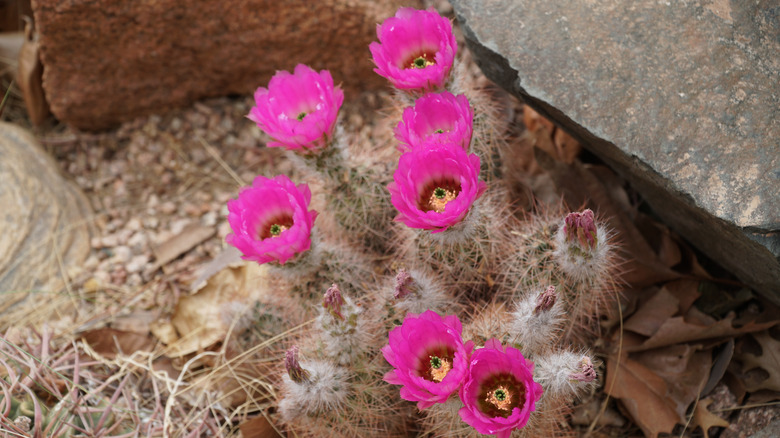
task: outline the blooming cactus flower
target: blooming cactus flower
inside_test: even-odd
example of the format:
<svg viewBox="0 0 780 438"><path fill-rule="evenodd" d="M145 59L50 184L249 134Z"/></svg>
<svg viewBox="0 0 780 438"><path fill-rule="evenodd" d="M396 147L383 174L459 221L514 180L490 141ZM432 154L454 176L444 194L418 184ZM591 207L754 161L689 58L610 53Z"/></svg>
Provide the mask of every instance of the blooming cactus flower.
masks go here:
<svg viewBox="0 0 780 438"><path fill-rule="evenodd" d="M425 143L400 156L398 167L393 176L394 181L387 186L391 196L391 201L399 213L395 220L400 221L412 228L425 229L437 233L457 224L465 218L475 200L483 194L487 185L478 179L480 160L476 154L467 154L460 145L452 143Z"/></svg>
<svg viewBox="0 0 780 438"><path fill-rule="evenodd" d="M295 185L286 175L280 175L273 178L258 176L249 187L242 188L237 199L228 201L228 220L233 232L226 237L226 241L241 251L245 260L251 260L261 264L276 261L283 264L296 255L309 250L311 246L311 230L318 212L307 209L311 200L310 188L305 184Z"/></svg>
<svg viewBox="0 0 780 438"><path fill-rule="evenodd" d="M330 73L326 69L318 72L303 64L298 64L292 74L286 71L279 71L272 77L267 88L259 87L254 94L255 104L247 117L274 140L267 144L271 147L282 147L301 153L307 153L325 148L332 137L338 113L344 98L343 90L335 86Z"/></svg>
<svg viewBox="0 0 780 438"><path fill-rule="evenodd" d="M524 428L543 391L542 386L533 380L533 362L526 360L520 351L509 346L505 347L495 338L486 342L485 347L477 350L471 356L468 376L460 390L460 398L464 405L458 412L463 420L482 434L493 434L500 438L508 438L513 430Z"/></svg>
<svg viewBox="0 0 780 438"><path fill-rule="evenodd" d="M384 376L384 380L392 384L403 385L400 394L403 399L418 402L418 408L422 410L436 403L444 403L450 395L458 389L467 373L468 357L473 347L473 342L463 343L461 338L462 326L455 314L443 317L435 312L429 310L421 314L408 314L401 325L392 329L389 334L389 344L381 350L385 358L394 368Z"/></svg>
<svg viewBox="0 0 780 438"><path fill-rule="evenodd" d="M371 43L369 47L376 65L375 72L389 80L397 88L403 90L433 90L443 88L449 76L457 49L457 43L453 34L451 22L437 13L432 7L427 10L418 10L411 8L400 8L394 17L390 17L377 27L378 42Z"/></svg>
<svg viewBox="0 0 780 438"><path fill-rule="evenodd" d="M446 91L441 93L429 93L416 100L414 106L406 108L403 113L402 120L395 129L395 137L400 143L398 148L403 152L425 142L449 142L460 144L464 150L468 150L472 135L474 113L467 98L463 95L456 96Z"/></svg>

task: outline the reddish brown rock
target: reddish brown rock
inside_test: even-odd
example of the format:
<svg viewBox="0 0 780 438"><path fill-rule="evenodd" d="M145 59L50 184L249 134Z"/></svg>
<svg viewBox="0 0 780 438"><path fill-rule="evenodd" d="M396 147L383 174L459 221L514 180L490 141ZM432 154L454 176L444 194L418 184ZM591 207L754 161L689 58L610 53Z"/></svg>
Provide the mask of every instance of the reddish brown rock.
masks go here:
<svg viewBox="0 0 780 438"><path fill-rule="evenodd" d="M375 25L393 14L400 5L419 6L419 0L322 0L318 1L226 0L216 2L183 2L176 0L152 0L141 2L119 2L108 0L33 0L33 8L39 32L44 71L43 85L53 113L60 120L85 130L100 130L140 115L186 105L197 99L228 94L246 94L265 84L277 70L292 70L297 63L305 63L316 69L329 69L337 83L341 82L349 97L360 90L387 86L384 79L373 73L368 44L375 39Z"/></svg>

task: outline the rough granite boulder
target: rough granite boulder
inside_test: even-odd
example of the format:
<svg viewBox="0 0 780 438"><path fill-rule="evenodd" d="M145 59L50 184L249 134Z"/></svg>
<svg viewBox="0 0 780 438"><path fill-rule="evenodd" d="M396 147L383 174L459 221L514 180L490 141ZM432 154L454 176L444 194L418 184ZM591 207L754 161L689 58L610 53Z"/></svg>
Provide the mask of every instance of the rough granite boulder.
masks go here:
<svg viewBox="0 0 780 438"><path fill-rule="evenodd" d="M361 90L388 86L385 80L374 73L368 46L376 37L376 24L391 16L400 5L419 6L419 0L324 0L320 1L232 0L205 2L186 2L171 0L117 2L108 0L33 0L34 15L39 34L44 71L43 86L52 111L59 120L85 130L103 129L141 115L187 105L199 99L230 94L248 94L267 82L276 70L291 70L300 62L317 69L330 69L336 83L342 83L349 97Z"/></svg>
<svg viewBox="0 0 780 438"><path fill-rule="evenodd" d="M87 199L78 187L63 177L56 162L41 147L31 133L13 124L0 122L0 297L0 312L8 316L5 321L14 321L7 311L25 301L33 307L42 300L50 302L60 297L56 294L64 287L71 270L81 266L90 252L90 217L92 213ZM5 331L6 327L0 326L0 330Z"/></svg>
<svg viewBox="0 0 780 438"><path fill-rule="evenodd" d="M577 0L451 0L471 50L486 75L579 138L591 150L620 172L643 194L656 213L710 257L735 273L741 280L780 304L780 65L780 7L776 0L739 1Z"/></svg>

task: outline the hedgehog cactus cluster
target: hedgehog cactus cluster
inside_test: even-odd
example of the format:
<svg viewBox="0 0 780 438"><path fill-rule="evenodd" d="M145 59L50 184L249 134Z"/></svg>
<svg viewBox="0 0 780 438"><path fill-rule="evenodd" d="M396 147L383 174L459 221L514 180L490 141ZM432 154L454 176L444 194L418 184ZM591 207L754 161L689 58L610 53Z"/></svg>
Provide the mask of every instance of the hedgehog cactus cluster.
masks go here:
<svg viewBox="0 0 780 438"><path fill-rule="evenodd" d="M509 201L495 167L507 144L495 133L503 130L492 100L481 88L472 86L465 69L456 67L457 45L450 21L433 10L400 9L377 28L378 41L369 46L377 71L396 88L394 143L388 154L383 145L355 144L337 121L344 95L329 73L298 64L293 73L281 71L255 93L256 105L248 115L271 139L267 146L285 148L303 176L317 182L295 184L288 176L259 177L227 204L233 233L226 240L241 251L245 260L272 265L272 275L285 276L313 323L289 340L285 358L279 358L278 407L282 424L297 436L408 436L418 433L440 436L565 436L562 418L575 399L598 384L597 367L588 347L615 292L617 262L610 234L590 210L558 216L551 214L519 220L507 212ZM313 194L324 201L319 213L310 208ZM277 287L268 292L289 298L294 292ZM394 156L390 163L366 157Z"/></svg>

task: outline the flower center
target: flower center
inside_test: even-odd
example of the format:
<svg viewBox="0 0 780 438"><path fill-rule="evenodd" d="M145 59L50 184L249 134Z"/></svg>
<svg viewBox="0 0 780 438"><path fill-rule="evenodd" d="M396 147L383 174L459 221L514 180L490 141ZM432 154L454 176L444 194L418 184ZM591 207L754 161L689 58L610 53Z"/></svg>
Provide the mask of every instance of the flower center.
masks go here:
<svg viewBox="0 0 780 438"><path fill-rule="evenodd" d="M267 222L265 226L261 227L258 233L258 237L262 240L262 239L273 238L278 237L281 233L290 228L293 224L292 217L288 216L284 216L282 217L277 217L272 220Z"/></svg>
<svg viewBox="0 0 780 438"><path fill-rule="evenodd" d="M406 63L407 69L422 69L432 65L436 65L435 58L435 53L424 52L414 57L408 62Z"/></svg>
<svg viewBox="0 0 780 438"><path fill-rule="evenodd" d="M510 374L504 374L490 378L482 386L483 390L480 392L479 407L481 411L490 417L508 417L512 412L515 407L521 408L525 401L525 388L515 377Z"/></svg>
<svg viewBox="0 0 780 438"><path fill-rule="evenodd" d="M449 202L457 198L457 197L460 192L460 185L453 182L446 182L442 183L434 183L427 189L423 191L419 208L424 212L433 211L438 213L442 213Z"/></svg>
<svg viewBox="0 0 780 438"><path fill-rule="evenodd" d="M300 112L296 117L298 121L302 121L307 115L307 113L305 112Z"/></svg>
<svg viewBox="0 0 780 438"><path fill-rule="evenodd" d="M443 129L438 129L434 131L434 133L441 134L445 132Z"/></svg>
<svg viewBox="0 0 780 438"><path fill-rule="evenodd" d="M433 381L437 382L441 382L452 368L452 365L450 361L446 359L443 359L437 356L430 356L430 374Z"/></svg>
<svg viewBox="0 0 780 438"><path fill-rule="evenodd" d="M420 357L420 361L417 369L418 375L429 381L438 383L444 379L453 368L454 352L455 351L446 346L438 346L427 351L424 356Z"/></svg>

